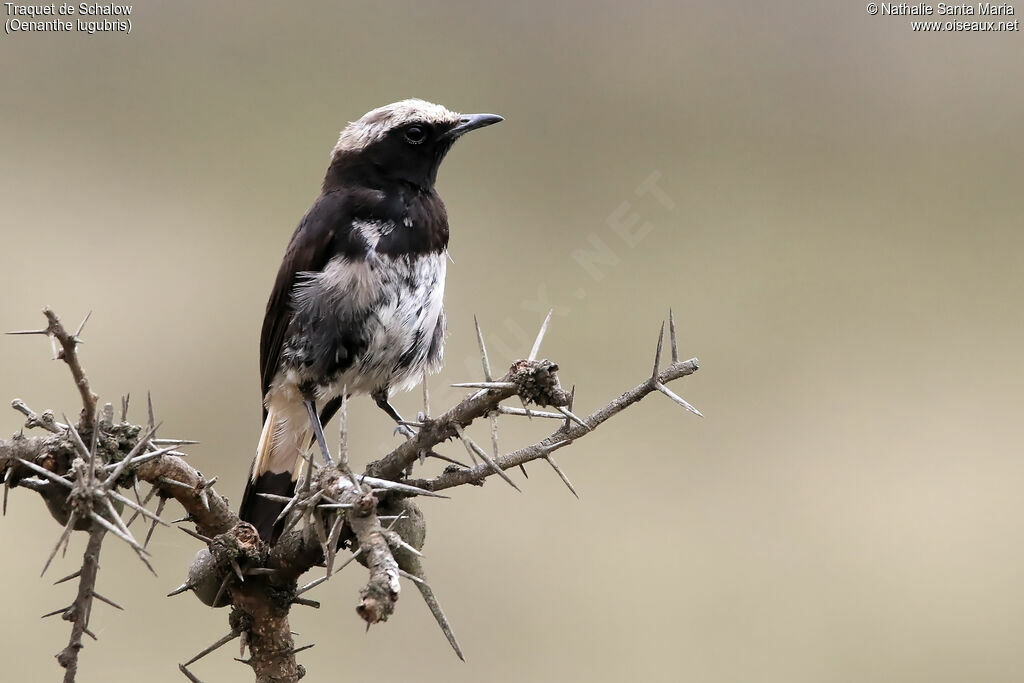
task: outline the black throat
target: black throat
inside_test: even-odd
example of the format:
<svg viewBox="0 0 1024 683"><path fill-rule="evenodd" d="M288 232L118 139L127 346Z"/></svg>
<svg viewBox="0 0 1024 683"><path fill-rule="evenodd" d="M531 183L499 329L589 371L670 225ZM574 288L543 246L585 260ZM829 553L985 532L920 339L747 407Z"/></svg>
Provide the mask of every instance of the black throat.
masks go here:
<svg viewBox="0 0 1024 683"><path fill-rule="evenodd" d="M391 177L386 172L356 155L339 154L333 160L326 173L323 185L323 196L344 197L354 220L384 222L392 226L389 232L381 237L375 250L379 253L395 257L406 255L411 256L441 252L447 248L449 236L447 213L443 202L431 183L417 184Z"/></svg>

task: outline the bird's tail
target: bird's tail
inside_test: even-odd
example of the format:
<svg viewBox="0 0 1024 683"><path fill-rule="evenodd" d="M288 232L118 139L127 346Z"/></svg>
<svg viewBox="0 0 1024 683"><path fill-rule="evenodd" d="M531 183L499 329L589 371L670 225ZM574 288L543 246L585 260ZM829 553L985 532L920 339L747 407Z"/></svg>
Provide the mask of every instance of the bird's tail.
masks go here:
<svg viewBox="0 0 1024 683"><path fill-rule="evenodd" d="M288 497L293 495L297 479L302 472L305 462L303 454L311 439L311 429L307 419L288 419L281 410L270 405L265 419L251 473L244 492L239 513L240 518L256 527L260 535L266 542L274 543L281 531L283 523L275 523L287 503L257 495L262 493Z"/></svg>

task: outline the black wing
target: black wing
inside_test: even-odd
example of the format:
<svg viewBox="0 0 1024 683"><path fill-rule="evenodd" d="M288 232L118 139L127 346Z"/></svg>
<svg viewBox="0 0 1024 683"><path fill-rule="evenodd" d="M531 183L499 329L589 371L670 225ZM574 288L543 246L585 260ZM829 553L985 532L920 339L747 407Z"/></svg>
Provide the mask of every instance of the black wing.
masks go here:
<svg viewBox="0 0 1024 683"><path fill-rule="evenodd" d="M338 191L320 196L301 220L292 237L281 264L267 306L260 340L260 362L262 395L265 396L278 369L282 349L292 317L292 294L300 273L321 271L333 256L343 253L352 255L366 248L359 234L352 231L352 207L359 204Z"/></svg>

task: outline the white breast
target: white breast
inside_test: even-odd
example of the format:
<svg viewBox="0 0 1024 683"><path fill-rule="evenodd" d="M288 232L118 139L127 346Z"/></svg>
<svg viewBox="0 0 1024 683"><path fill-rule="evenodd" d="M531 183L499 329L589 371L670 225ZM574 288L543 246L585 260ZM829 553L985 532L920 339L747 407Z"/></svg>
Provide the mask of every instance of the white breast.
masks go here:
<svg viewBox="0 0 1024 683"><path fill-rule="evenodd" d="M416 385L425 371L435 371L438 367L427 367L431 359L438 365L440 358L428 359L428 352L437 327L443 323L443 299L447 260L446 252L394 258L371 250L363 259L351 259L341 256L333 258L323 271L310 277L294 290L296 306L302 306L314 299L324 315L337 316L359 325L358 335L367 341L366 349L354 363L328 386L321 387L319 399L325 400L338 395L347 387L348 393L369 393L384 387L404 390ZM361 227L367 237L380 234L379 225Z"/></svg>
<svg viewBox="0 0 1024 683"><path fill-rule="evenodd" d="M391 375L387 383L394 389L403 390L416 386L424 370L434 371L438 368L426 368L427 355L436 328L441 322L447 261L445 252L420 256L412 260L396 259L391 267L381 267L383 289L386 293L383 304L377 310L378 324L371 326L372 332L371 342L362 360L362 371L375 376ZM383 261L389 257L378 257Z"/></svg>

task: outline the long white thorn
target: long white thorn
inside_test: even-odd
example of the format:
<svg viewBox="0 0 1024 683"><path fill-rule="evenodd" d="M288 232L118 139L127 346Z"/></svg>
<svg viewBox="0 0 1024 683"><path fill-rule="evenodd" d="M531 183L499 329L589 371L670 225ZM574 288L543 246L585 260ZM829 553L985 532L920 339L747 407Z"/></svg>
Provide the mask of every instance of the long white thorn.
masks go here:
<svg viewBox="0 0 1024 683"><path fill-rule="evenodd" d="M515 389L516 385L512 382L494 381L489 382L474 382L454 383L449 386L457 388L499 389Z"/></svg>
<svg viewBox="0 0 1024 683"><path fill-rule="evenodd" d="M400 547L417 556L422 558L423 556L422 552L407 543L403 540L399 539L398 543Z"/></svg>
<svg viewBox="0 0 1024 683"><path fill-rule="evenodd" d="M194 588L193 584L187 582L168 593L166 597L172 597L178 595Z"/></svg>
<svg viewBox="0 0 1024 683"><path fill-rule="evenodd" d="M298 596L316 587L325 582L330 578L330 574L326 575L313 580L296 590L294 595Z"/></svg>
<svg viewBox="0 0 1024 683"><path fill-rule="evenodd" d="M672 363L675 364L679 362L676 331L672 309L670 307L669 314L669 322L670 342Z"/></svg>
<svg viewBox="0 0 1024 683"><path fill-rule="evenodd" d="M10 331L4 333L10 335L49 335L50 333L49 329L40 329L38 330L28 330Z"/></svg>
<svg viewBox="0 0 1024 683"><path fill-rule="evenodd" d="M478 343L480 350L483 369L486 380L491 381L493 380L491 369L482 331L476 315L474 315L474 322Z"/></svg>
<svg viewBox="0 0 1024 683"><path fill-rule="evenodd" d="M666 386L658 381L655 386L660 392L689 411L700 417L704 417L700 411L688 402L673 392Z"/></svg>
<svg viewBox="0 0 1024 683"><path fill-rule="evenodd" d="M59 538L57 543L51 552L41 572L40 576L44 575L51 563L60 547L67 542L72 530L78 519L78 514L73 511L70 514L68 521Z"/></svg>
<svg viewBox="0 0 1024 683"><path fill-rule="evenodd" d="M108 511L111 516L110 518L124 535L132 539L134 548L143 549L141 545L137 543L130 531L109 497L104 496L103 501L106 506Z"/></svg>
<svg viewBox="0 0 1024 683"><path fill-rule="evenodd" d="M405 542L397 532L390 531L386 536L388 544L393 550L398 549L404 549L416 556L422 558L423 554L419 550Z"/></svg>
<svg viewBox="0 0 1024 683"><path fill-rule="evenodd" d="M155 512L155 517L159 518L162 513L168 499L161 496L159 498ZM155 519L149 528L149 529L143 543L143 548L147 547L152 537L157 523Z"/></svg>
<svg viewBox="0 0 1024 683"><path fill-rule="evenodd" d="M235 638L239 636L239 632L232 631L196 655L188 661L180 666L183 667L187 667Z"/></svg>
<svg viewBox="0 0 1024 683"><path fill-rule="evenodd" d="M79 337L82 333L84 329L92 314L91 309L85 316L77 330L73 336L76 343L82 343Z"/></svg>
<svg viewBox="0 0 1024 683"><path fill-rule="evenodd" d="M92 590L92 596L96 599L109 605L119 610L124 611L123 607L106 597Z"/></svg>
<svg viewBox="0 0 1024 683"><path fill-rule="evenodd" d="M96 462L98 454L98 439L100 430L98 422L93 425L91 440L89 462L89 482L91 483L96 480Z"/></svg>
<svg viewBox="0 0 1024 683"><path fill-rule="evenodd" d="M563 407L556 407L556 410L566 417L570 420L576 423L581 426L588 431L591 430L590 426L585 423L582 419L577 416L568 409Z"/></svg>
<svg viewBox="0 0 1024 683"><path fill-rule="evenodd" d="M95 512L90 512L91 519L102 526L109 532L120 538L128 544L136 553L139 558L155 576L156 572L144 555L148 552L133 539L130 534L125 535L114 525Z"/></svg>
<svg viewBox="0 0 1024 683"><path fill-rule="evenodd" d="M288 516L288 515L296 505L299 499L299 495L294 495L289 501L279 515L275 520L274 524L275 526Z"/></svg>
<svg viewBox="0 0 1024 683"><path fill-rule="evenodd" d="M387 489L431 497L448 498L447 496L431 491L395 481L362 475L357 475L361 482L375 488Z"/></svg>
<svg viewBox="0 0 1024 683"><path fill-rule="evenodd" d="M27 460L18 457L19 462L36 472L40 473L48 479L56 483L60 483L68 488L72 488L73 484L69 481L50 471Z"/></svg>
<svg viewBox="0 0 1024 683"><path fill-rule="evenodd" d="M532 361L536 360L542 342L545 335L554 310L552 307L548 313L544 320L533 345L528 360Z"/></svg>
<svg viewBox="0 0 1024 683"><path fill-rule="evenodd" d="M570 444L573 441L570 439L566 439L547 445L544 449L545 453L549 454L554 451Z"/></svg>
<svg viewBox="0 0 1024 683"><path fill-rule="evenodd" d="M346 567L362 553L363 549L359 548L351 555L339 566L331 569L331 573L323 578L324 581L338 573ZM311 582L312 585L308 584L297 591L296 595L299 595L314 587L323 581Z"/></svg>
<svg viewBox="0 0 1024 683"><path fill-rule="evenodd" d="M482 458L495 473L499 475L502 479L516 490L521 492L521 490L504 471L500 469L492 458L481 448L467 436L466 436L462 427L456 423L454 423L456 431L471 456L474 452Z"/></svg>
<svg viewBox="0 0 1024 683"><path fill-rule="evenodd" d="M74 444L80 455L83 459L88 462L90 455L89 451L75 426L69 422L67 416L63 415L64 419L67 424L69 433L72 435Z"/></svg>
<svg viewBox="0 0 1024 683"><path fill-rule="evenodd" d="M435 596L430 586L425 581L415 582L420 593L446 638L460 660L465 661L464 655L444 612L439 602Z"/></svg>
<svg viewBox="0 0 1024 683"><path fill-rule="evenodd" d="M333 566L336 559L338 544L342 527L345 521L345 515L339 513L336 517L331 529L326 546L326 576L330 577L333 572Z"/></svg>
<svg viewBox="0 0 1024 683"><path fill-rule="evenodd" d="M400 568L398 571L400 575L413 581L416 583L421 584L426 583L423 579L408 572Z"/></svg>
<svg viewBox="0 0 1024 683"><path fill-rule="evenodd" d="M580 497L574 486L550 455L546 455L544 458L554 470L571 492L578 500Z"/></svg>
<svg viewBox="0 0 1024 683"><path fill-rule="evenodd" d="M256 496L261 497L265 499L277 502L287 503L292 501L292 497L278 495L268 493L260 492L255 494Z"/></svg>
<svg viewBox="0 0 1024 683"><path fill-rule="evenodd" d="M661 325L653 366L653 369L651 377L651 381L656 381L659 373L665 328L664 320Z"/></svg>
<svg viewBox="0 0 1024 683"><path fill-rule="evenodd" d="M161 518L144 507L127 498L116 491L109 491L108 494L114 497L140 514L154 522L166 527L170 527L170 524L161 519Z"/></svg>

